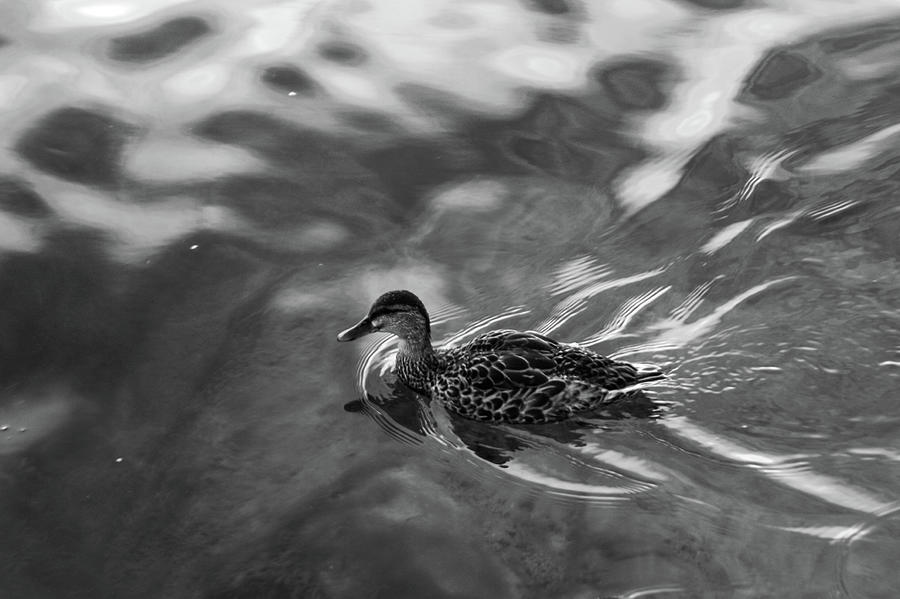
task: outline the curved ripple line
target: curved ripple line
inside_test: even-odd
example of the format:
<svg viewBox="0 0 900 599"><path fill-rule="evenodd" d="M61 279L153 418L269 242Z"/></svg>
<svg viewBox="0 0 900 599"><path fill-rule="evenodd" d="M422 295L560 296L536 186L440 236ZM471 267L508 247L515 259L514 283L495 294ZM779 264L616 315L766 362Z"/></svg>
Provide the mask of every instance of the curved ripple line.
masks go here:
<svg viewBox="0 0 900 599"><path fill-rule="evenodd" d="M437 325L452 320L461 316L467 311L463 308L453 304L446 304L438 307L438 308L429 310L432 325Z"/></svg>
<svg viewBox="0 0 900 599"><path fill-rule="evenodd" d="M377 405L368 391L367 384L369 375L374 372L379 372L383 375L392 367L395 350L389 347L396 344L396 338L392 336L387 336L376 340L367 346L357 366L356 379L357 387L362 399L363 412L373 420L394 439L409 444L422 444L422 439L416 433L400 425Z"/></svg>
<svg viewBox="0 0 900 599"><path fill-rule="evenodd" d="M855 526L844 535L832 542L840 545L841 549L836 565L838 571L837 577L840 590L845 597L852 597L846 578L848 567L847 562L854 544L866 536L884 520L900 513L900 501L893 501L882 510L873 513L862 522Z"/></svg>
<svg viewBox="0 0 900 599"><path fill-rule="evenodd" d="M654 352L656 353L679 349L681 346L675 343L664 341L659 341L621 347L616 351L606 355L610 358L616 360L629 356Z"/></svg>
<svg viewBox="0 0 900 599"><path fill-rule="evenodd" d="M705 336L717 326L726 315L742 303L774 286L797 279L799 276L786 276L758 284L739 294L716 308L709 314L690 323L682 322L672 319L665 320L654 326L662 331L658 337L659 341L675 344L676 347L683 347L696 340Z"/></svg>
<svg viewBox="0 0 900 599"><path fill-rule="evenodd" d="M526 482L531 486L541 487L549 495L591 503L608 503L625 501L634 495L653 490L657 485L633 482L630 486L608 486L564 480L549 473L541 472L520 461L514 461L506 465L505 471L521 481Z"/></svg>
<svg viewBox="0 0 900 599"><path fill-rule="evenodd" d="M377 338L367 346L363 353L357 366L356 377L357 389L364 397L367 396L366 382L370 373L375 370L375 366L378 362L382 363L382 372L385 366L390 367L390 363L386 363L390 353L385 352L378 360L379 356L388 345L396 344L396 338L392 336L387 336L382 338Z"/></svg>
<svg viewBox="0 0 900 599"><path fill-rule="evenodd" d="M724 275L718 275L712 279L701 284L693 289L689 295L683 300L681 304L672 310L671 315L674 320L685 322L700 305L714 282L724 277Z"/></svg>
<svg viewBox="0 0 900 599"><path fill-rule="evenodd" d="M613 272L612 268L605 264L599 263L591 256L581 256L570 261L554 272L554 280L549 286L550 291L554 296L570 292L589 284L605 278Z"/></svg>
<svg viewBox="0 0 900 599"><path fill-rule="evenodd" d="M585 310L588 304L586 300L582 299L571 301L567 301L556 305L552 310L550 316L543 321L535 328L536 332L547 335L558 329L565 323Z"/></svg>
<svg viewBox="0 0 900 599"><path fill-rule="evenodd" d="M762 228L756 236L755 240L757 243L761 241L770 234L778 230L788 226L793 223L803 215L802 211L787 212L785 216L776 219Z"/></svg>
<svg viewBox="0 0 900 599"><path fill-rule="evenodd" d="M760 183L768 179L785 178L781 172L781 164L790 157L797 153L797 150L782 149L773 153L764 154L755 158L748 168L750 176L739 191L723 203L715 212L724 212L746 201L754 192Z"/></svg>
<svg viewBox="0 0 900 599"><path fill-rule="evenodd" d="M893 507L894 503L885 501L834 477L816 473L807 468L798 470L794 467L785 465L795 464L797 459L805 456L785 456L757 451L743 446L737 442L692 423L682 416L672 416L659 422L682 438L706 448L721 458L746 466L761 473L773 481L807 494L827 503L855 511L877 513Z"/></svg>
<svg viewBox="0 0 900 599"><path fill-rule="evenodd" d="M599 461L614 464L616 468L625 470L643 479L655 482L650 484L661 483L672 478L666 474L656 469L645 459L633 456L629 456L618 451L601 446L593 442L588 442L581 446L572 448L595 461Z"/></svg>
<svg viewBox="0 0 900 599"><path fill-rule="evenodd" d="M851 209L861 203L861 200L851 199L845 199L818 206L804 213L803 216L819 221L825 220L831 217Z"/></svg>
<svg viewBox="0 0 900 599"><path fill-rule="evenodd" d="M412 431L400 425L387 414L381 410L366 396L363 401L363 411L395 440L411 445L420 445L424 442L423 438L417 435Z"/></svg>
<svg viewBox="0 0 900 599"><path fill-rule="evenodd" d="M603 329L590 336L578 344L587 347L594 345L621 334L636 316L660 297L671 290L671 286L662 286L629 299L621 307L619 311Z"/></svg>
<svg viewBox="0 0 900 599"><path fill-rule="evenodd" d="M686 593L687 589L677 585L665 586L645 587L626 592L626 593L617 595L621 599L640 599L660 594L677 593Z"/></svg>
<svg viewBox="0 0 900 599"><path fill-rule="evenodd" d="M551 311L551 317L539 326L537 330L543 334L547 334L557 329L573 317L586 309L588 300L601 292L635 283L659 275L665 271L665 267L650 271L648 271L634 275L611 280L602 280L583 288L556 305Z"/></svg>
<svg viewBox="0 0 900 599"><path fill-rule="evenodd" d="M468 325L450 337L442 340L441 344L446 346L455 344L462 339L501 321L518 316L529 314L531 311L523 306L514 306L504 310L504 311L497 315L485 317L474 322Z"/></svg>

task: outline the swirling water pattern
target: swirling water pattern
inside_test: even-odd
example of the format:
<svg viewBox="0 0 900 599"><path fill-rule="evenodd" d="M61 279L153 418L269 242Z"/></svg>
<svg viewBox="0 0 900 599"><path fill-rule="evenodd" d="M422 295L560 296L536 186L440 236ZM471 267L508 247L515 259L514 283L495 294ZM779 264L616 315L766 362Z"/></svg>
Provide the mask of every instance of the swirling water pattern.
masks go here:
<svg viewBox="0 0 900 599"><path fill-rule="evenodd" d="M900 9L895 2L644 0L314 1L42 0L0 6L0 291L0 596L7 597L685 597L893 597L898 586L900 314L898 167ZM375 338L354 348L334 344L334 333L355 320L379 292L401 286L415 290L432 310L436 337L453 344L491 327L534 329L629 361L659 364L670 376L645 388L646 399L574 422L540 427L490 426L454 418L438 405L393 384L391 339Z"/></svg>

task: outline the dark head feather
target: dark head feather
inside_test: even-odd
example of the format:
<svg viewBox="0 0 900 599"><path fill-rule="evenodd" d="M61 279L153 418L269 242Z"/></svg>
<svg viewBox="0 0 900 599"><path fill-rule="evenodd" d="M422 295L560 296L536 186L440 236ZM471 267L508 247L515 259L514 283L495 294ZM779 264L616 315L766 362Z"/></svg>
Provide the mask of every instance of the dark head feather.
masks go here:
<svg viewBox="0 0 900 599"><path fill-rule="evenodd" d="M427 332L430 336L430 319L423 303L416 295L409 291L405 290L395 290L383 294L374 302L369 312L369 316L370 320L380 316L392 313L407 311L417 311L423 316Z"/></svg>

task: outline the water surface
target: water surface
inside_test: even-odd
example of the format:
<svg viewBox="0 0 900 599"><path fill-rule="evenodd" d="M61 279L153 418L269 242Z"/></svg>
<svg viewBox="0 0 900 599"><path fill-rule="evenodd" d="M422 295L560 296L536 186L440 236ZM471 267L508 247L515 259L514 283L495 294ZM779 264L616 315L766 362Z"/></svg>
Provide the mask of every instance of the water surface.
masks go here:
<svg viewBox="0 0 900 599"><path fill-rule="evenodd" d="M248 5L225 2L44 0L0 6L0 298L0 595L5 597L408 598L788 597L887 598L896 594L900 525L900 268L900 102L900 10L895 2L742 1L272 1ZM670 378L645 390L647 397L571 423L529 428L467 422L393 384L391 339L337 345L334 335L360 318L376 295L393 287L414 289L433 313L435 337L454 344L490 327L533 329L630 361L661 365Z"/></svg>

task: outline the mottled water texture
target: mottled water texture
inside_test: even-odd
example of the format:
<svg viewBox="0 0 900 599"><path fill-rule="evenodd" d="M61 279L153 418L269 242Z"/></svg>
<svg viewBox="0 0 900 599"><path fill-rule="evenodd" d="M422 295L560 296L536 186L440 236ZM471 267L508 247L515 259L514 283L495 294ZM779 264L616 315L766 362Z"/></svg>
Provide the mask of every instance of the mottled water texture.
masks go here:
<svg viewBox="0 0 900 599"><path fill-rule="evenodd" d="M899 586L900 389L900 102L900 13L893 1L819 2L492 0L488 2L304 1L43 1L7 5L0 23L0 166L0 598L404 598L791 597L890 598ZM396 384L390 370L395 342L378 338L352 346L333 341L381 291L412 288L430 308L435 339L453 343L490 328L532 329L630 361L660 364L670 375L633 399L569 423L530 427L496 426L462 420Z"/></svg>

